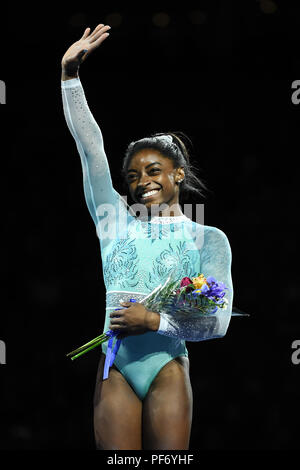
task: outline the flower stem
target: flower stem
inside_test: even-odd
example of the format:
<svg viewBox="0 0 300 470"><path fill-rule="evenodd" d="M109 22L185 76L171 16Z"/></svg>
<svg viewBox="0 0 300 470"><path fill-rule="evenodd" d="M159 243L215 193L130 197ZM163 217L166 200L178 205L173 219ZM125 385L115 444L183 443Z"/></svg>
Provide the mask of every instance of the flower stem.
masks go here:
<svg viewBox="0 0 300 470"><path fill-rule="evenodd" d="M67 354L66 356L71 356L83 350L84 350L90 346L91 346L99 341L103 339L104 341L107 337L108 338L105 334L101 334L103 335L100 335L89 342L74 350Z"/></svg>
<svg viewBox="0 0 300 470"><path fill-rule="evenodd" d="M71 360L73 360L77 358L91 350L100 345L104 342L108 340L109 338L108 336L104 335L105 337L101 339L97 342L96 342L89 347L88 347L72 357L71 356Z"/></svg>
<svg viewBox="0 0 300 470"><path fill-rule="evenodd" d="M71 360L73 360L81 356L86 353L92 349L93 349L102 343L101 342L100 340L99 342L94 344L88 348L86 348L86 349L71 357Z"/></svg>

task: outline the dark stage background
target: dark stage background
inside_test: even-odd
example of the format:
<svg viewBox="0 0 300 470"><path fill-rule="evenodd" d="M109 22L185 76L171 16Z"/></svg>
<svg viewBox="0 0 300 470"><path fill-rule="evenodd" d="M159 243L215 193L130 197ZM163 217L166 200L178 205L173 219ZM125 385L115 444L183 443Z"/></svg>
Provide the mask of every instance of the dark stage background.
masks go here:
<svg viewBox="0 0 300 470"><path fill-rule="evenodd" d="M65 357L66 353L102 332L105 301L99 246L92 220L85 205L79 156L63 115L60 86L60 61L67 48L82 36L85 28L103 22L112 25L110 37L81 65L80 76L90 108L102 130L115 188L124 195L120 175L122 158L128 142L156 131L181 130L190 137L194 145L194 160L210 190L206 198L191 201L205 204L205 224L218 227L228 235L233 256L234 305L251 315L247 318L233 318L225 338L198 343L188 343L194 399L194 417L190 449L195 450L295 450L299 441L299 386L300 366L292 362L292 343L300 338L299 309L297 303L299 281L297 260L298 244L298 161L300 107L292 103L292 81L299 79L299 43L300 7L290 7L288 12L278 0L223 2L199 0L196 4L183 3L180 8L151 3L138 7L104 1L93 7L29 6L10 7L3 47L0 79L6 83L6 104L1 106L2 202L2 300L0 338L6 344L6 364L0 364L1 396L1 450L93 450L92 403L99 351L95 350L73 363Z"/></svg>

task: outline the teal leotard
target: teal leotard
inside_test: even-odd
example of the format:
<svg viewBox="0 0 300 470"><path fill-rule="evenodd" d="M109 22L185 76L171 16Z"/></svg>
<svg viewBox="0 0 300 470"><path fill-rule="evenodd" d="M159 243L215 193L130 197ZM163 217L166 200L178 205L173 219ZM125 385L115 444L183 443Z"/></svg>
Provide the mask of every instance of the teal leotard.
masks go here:
<svg viewBox="0 0 300 470"><path fill-rule="evenodd" d="M194 277L200 272L207 276L211 275L224 282L229 289L227 295L229 303L226 312L221 312L209 321L186 321L176 324L168 321L168 317L161 312L161 324L158 332L150 332L140 335L127 337L123 339L114 363L141 400L145 397L154 378L165 364L179 356L188 356L185 340L197 341L224 336L228 327L232 305L233 292L231 276L231 250L226 236L221 230L194 222L184 215L179 217L148 217L137 218L128 207L124 198L114 189L107 159L105 153L101 131L89 109L81 82L79 78L62 82L62 95L65 118L70 131L75 140L82 164L84 193L88 208L94 221L99 239L104 282L106 290L106 313L103 331L108 331L110 321L109 314L120 306L120 300L127 301L134 297L138 302L164 281L175 269L179 279L186 276ZM108 343L104 343L101 350L106 353Z"/></svg>

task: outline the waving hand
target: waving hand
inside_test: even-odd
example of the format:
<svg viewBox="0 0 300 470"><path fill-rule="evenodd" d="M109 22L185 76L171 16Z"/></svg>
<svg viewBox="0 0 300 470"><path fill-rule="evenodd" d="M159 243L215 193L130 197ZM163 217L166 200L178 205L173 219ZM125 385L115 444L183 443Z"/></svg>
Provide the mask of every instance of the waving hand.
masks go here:
<svg viewBox="0 0 300 470"><path fill-rule="evenodd" d="M99 24L91 34L91 28L86 28L82 37L77 41L71 45L65 53L61 61L62 71L67 77L76 76L80 65L95 49L99 47L102 42L109 36L109 32L110 26L102 24Z"/></svg>

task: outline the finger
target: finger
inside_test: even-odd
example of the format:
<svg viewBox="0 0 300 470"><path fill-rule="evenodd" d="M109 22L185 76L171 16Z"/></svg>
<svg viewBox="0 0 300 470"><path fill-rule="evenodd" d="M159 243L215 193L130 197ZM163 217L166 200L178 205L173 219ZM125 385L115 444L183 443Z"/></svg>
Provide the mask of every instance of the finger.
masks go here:
<svg viewBox="0 0 300 470"><path fill-rule="evenodd" d="M110 323L109 328L110 330L114 332L115 331L119 330L121 332L122 330L122 332L126 330L126 327L121 325L115 324L117 325L114 325Z"/></svg>
<svg viewBox="0 0 300 470"><path fill-rule="evenodd" d="M95 42L99 39L104 37L105 38L109 36L109 32L108 31L112 28L108 25L96 31L89 38L89 40L91 44Z"/></svg>
<svg viewBox="0 0 300 470"><path fill-rule="evenodd" d="M98 24L92 33L91 33L90 37L93 37L100 29L104 27L104 24L99 24L99 26Z"/></svg>
<svg viewBox="0 0 300 470"><path fill-rule="evenodd" d="M124 317L125 313L126 315L127 309L124 309L118 308L116 309L110 313L110 317Z"/></svg>
<svg viewBox="0 0 300 470"><path fill-rule="evenodd" d="M97 40L91 43L90 43L88 51L89 53L91 52L98 47L99 47L102 42L108 37L109 37L109 33L105 33Z"/></svg>
<svg viewBox="0 0 300 470"><path fill-rule="evenodd" d="M91 28L87 27L89 28L86 28L83 35L80 40L82 40L86 38L89 34Z"/></svg>
<svg viewBox="0 0 300 470"><path fill-rule="evenodd" d="M118 318L116 319L111 319L110 321L110 325L116 326L118 325L122 327L124 327L125 326L123 321Z"/></svg>

